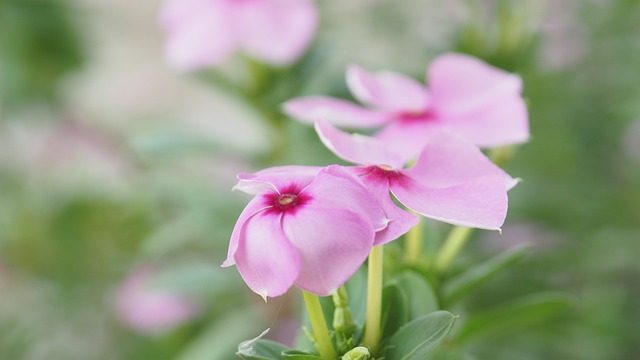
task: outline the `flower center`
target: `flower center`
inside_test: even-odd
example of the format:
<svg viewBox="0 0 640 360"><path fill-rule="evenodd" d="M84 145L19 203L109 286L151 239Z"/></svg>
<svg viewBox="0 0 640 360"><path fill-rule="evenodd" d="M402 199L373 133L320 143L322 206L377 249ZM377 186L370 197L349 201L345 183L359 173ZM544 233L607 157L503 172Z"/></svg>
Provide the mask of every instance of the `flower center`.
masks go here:
<svg viewBox="0 0 640 360"><path fill-rule="evenodd" d="M392 171L396 170L393 166L386 164L377 164L379 165L375 165L380 169L386 171Z"/></svg>
<svg viewBox="0 0 640 360"><path fill-rule="evenodd" d="M295 205L297 204L297 196L293 194L283 194L278 197L277 202L282 206L287 206L292 204Z"/></svg>
<svg viewBox="0 0 640 360"><path fill-rule="evenodd" d="M428 110L424 111L416 112L406 112L398 114L398 120L404 122L418 122L434 120L435 118L432 112Z"/></svg>

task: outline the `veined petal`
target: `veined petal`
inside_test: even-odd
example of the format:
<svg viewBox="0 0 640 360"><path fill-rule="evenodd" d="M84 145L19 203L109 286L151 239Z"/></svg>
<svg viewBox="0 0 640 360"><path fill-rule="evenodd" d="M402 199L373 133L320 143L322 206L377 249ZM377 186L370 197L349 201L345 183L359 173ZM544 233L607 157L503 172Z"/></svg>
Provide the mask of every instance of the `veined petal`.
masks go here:
<svg viewBox="0 0 640 360"><path fill-rule="evenodd" d="M431 63L428 72L428 84L431 91L431 98L433 107L438 114L461 114L473 110L504 96L517 94L521 93L522 82L519 76L515 75L494 67L472 56L453 53L441 55Z"/></svg>
<svg viewBox="0 0 640 360"><path fill-rule="evenodd" d="M193 70L220 63L226 59L235 49L238 41L233 12L227 1L180 0L168 0L161 12L160 21L166 32L165 55L170 65L180 70Z"/></svg>
<svg viewBox="0 0 640 360"><path fill-rule="evenodd" d="M380 181L380 178L369 182L366 174L360 177L367 188L383 209L388 220L387 227L377 232L374 241L374 246L385 244L398 238L409 231L412 228L418 224L419 220L417 216L406 211L397 206L391 198L390 190L388 181ZM355 173L360 173L360 170Z"/></svg>
<svg viewBox="0 0 640 360"><path fill-rule="evenodd" d="M388 220L383 209L378 202L362 183L351 173L341 167L336 165L332 165L322 170L311 184L305 188L303 192L313 198L313 206L323 208L341 208L351 210L361 215L369 221L375 231L384 230L387 226Z"/></svg>
<svg viewBox="0 0 640 360"><path fill-rule="evenodd" d="M373 136L384 143L402 158L405 163L416 159L424 146L432 135L437 132L441 131L444 127L443 123L434 119L426 121L412 121L398 120L390 123Z"/></svg>
<svg viewBox="0 0 640 360"><path fill-rule="evenodd" d="M285 65L293 62L301 56L313 38L316 30L318 16L316 7L314 2L310 0L272 0L268 1L244 1L236 4L241 33L241 46L250 56L275 65Z"/></svg>
<svg viewBox="0 0 640 360"><path fill-rule="evenodd" d="M353 95L363 103L388 111L397 112L422 112L427 109L428 99L428 94L425 86L411 78L396 73L383 71L384 72L372 73L367 71L356 65L351 65L347 71L347 83Z"/></svg>
<svg viewBox="0 0 640 360"><path fill-rule="evenodd" d="M436 189L425 186L409 176L405 176L397 181L391 181L391 191L399 201L410 209L424 216L455 225L485 229L498 230L504 222L507 213L508 201L504 180L498 177L486 177L478 178L456 186Z"/></svg>
<svg viewBox="0 0 640 360"><path fill-rule="evenodd" d="M455 186L480 177L490 176L502 179L506 188L510 189L518 182L488 159L476 146L456 135L444 131L431 136L413 167L403 172L417 180L422 184L431 188L445 188Z"/></svg>
<svg viewBox="0 0 640 360"><path fill-rule="evenodd" d="M336 98L320 96L310 96L291 99L283 104L283 112L289 116L303 122L311 124L322 119L336 126L354 128L369 128L376 127L388 122L391 118L389 114L382 112L367 109L347 101Z"/></svg>
<svg viewBox="0 0 640 360"><path fill-rule="evenodd" d="M443 115L443 122L456 133L464 137L476 145L482 147L492 147L515 144L526 142L529 138L529 125L527 108L525 103L521 96L517 94L506 94L506 95L493 101L474 111L462 114L449 116Z"/></svg>
<svg viewBox="0 0 640 360"><path fill-rule="evenodd" d="M263 297L273 297L281 295L289 289L296 279L300 270L300 257L295 248L288 240L283 230L281 222L282 214L264 211L255 214L244 222L241 232L235 258L236 265L243 279L252 290Z"/></svg>
<svg viewBox="0 0 640 360"><path fill-rule="evenodd" d="M331 209L319 208L311 205L293 214L286 214L283 218L283 227L287 236L297 249L301 259L301 268L295 285L304 290L322 296L328 295L334 291L350 278L366 259L373 243L374 231L368 220L353 211L345 209Z"/></svg>
<svg viewBox="0 0 640 360"><path fill-rule="evenodd" d="M308 166L279 166L265 169L252 174L238 174L239 183L233 188L251 194L258 194L266 190L271 189L278 191L292 186L299 190L307 186L315 178L322 167Z"/></svg>
<svg viewBox="0 0 640 360"><path fill-rule="evenodd" d="M255 196L249 203L241 213L237 221L231 234L227 257L221 266L224 267L228 267L235 264L234 256L237 250L241 231L246 221L251 217L257 213L270 207L272 205L264 203L264 198L261 196Z"/></svg>
<svg viewBox="0 0 640 360"><path fill-rule="evenodd" d="M404 164L402 157L396 153L383 142L378 139L358 134L349 134L341 131L332 126L328 123L323 121L318 121L315 125L316 130L321 140L334 154L343 159L354 163L366 165L385 164L398 168L402 168Z"/></svg>

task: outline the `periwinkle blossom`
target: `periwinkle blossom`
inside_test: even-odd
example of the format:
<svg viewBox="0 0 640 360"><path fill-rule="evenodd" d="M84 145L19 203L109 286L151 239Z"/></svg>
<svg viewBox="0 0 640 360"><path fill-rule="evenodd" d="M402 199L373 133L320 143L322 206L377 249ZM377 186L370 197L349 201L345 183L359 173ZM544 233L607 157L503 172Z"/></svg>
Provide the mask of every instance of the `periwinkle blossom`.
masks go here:
<svg viewBox="0 0 640 360"><path fill-rule="evenodd" d="M409 77L391 72L372 73L354 65L347 69L347 84L353 96L367 106L363 107L351 102L326 96L311 96L292 99L283 105L283 110L290 116L304 122L312 123L321 119L339 127L358 128L385 127L374 135L391 147L406 161L414 159L420 152L430 136L444 129L454 132L480 147L492 147L520 143L529 139L528 118L526 106L521 96L522 82L518 76L493 67L471 56L449 52L438 57L429 66L427 73L428 88Z"/></svg>
<svg viewBox="0 0 640 360"><path fill-rule="evenodd" d="M165 333L185 323L199 313L200 309L195 300L186 295L172 291L154 287L152 283L157 272L152 266L145 266L134 270L124 281L119 288L115 297L115 310L119 320L124 325L138 332L151 335L157 335Z"/></svg>
<svg viewBox="0 0 640 360"><path fill-rule="evenodd" d="M290 166L272 168L253 174L239 175L239 182L236 188L255 196L241 214L232 232L227 259L222 266L230 266L235 264L244 280L253 291L265 298L279 296L285 292L293 285L306 291L323 296L333 292L355 273L367 257L374 243L375 233L384 229L389 221L375 199L355 177L339 166L334 165L326 168Z"/></svg>
<svg viewBox="0 0 640 360"><path fill-rule="evenodd" d="M313 38L317 23L317 10L313 0L167 0L161 10L160 21L166 33L165 54L170 65L181 70L195 70L219 64L225 60L235 51L240 49L251 58L273 65L288 65L301 56Z"/></svg>
<svg viewBox="0 0 640 360"><path fill-rule="evenodd" d="M413 167L405 169L403 156L382 140L357 134L348 134L337 129L326 122L318 121L315 126L322 142L338 156L345 160L362 165L351 169L375 196L386 211L396 206L390 198L389 191L402 204L417 213L430 218L456 225L494 230L498 230L505 220L508 204L507 191L518 182L491 162L476 146L457 136L445 131L435 134L428 139Z"/></svg>

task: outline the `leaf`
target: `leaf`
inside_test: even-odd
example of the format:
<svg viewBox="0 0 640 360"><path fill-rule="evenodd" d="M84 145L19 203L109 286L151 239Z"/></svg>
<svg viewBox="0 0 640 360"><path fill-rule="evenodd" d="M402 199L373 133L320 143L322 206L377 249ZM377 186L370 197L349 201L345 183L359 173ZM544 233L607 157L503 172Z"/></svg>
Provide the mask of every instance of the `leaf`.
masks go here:
<svg viewBox="0 0 640 360"><path fill-rule="evenodd" d="M236 354L239 358L246 360L282 360L287 358L281 354L288 348L286 346L276 342L262 339L262 337L268 333L269 329L267 329L256 338L242 342L238 347L238 350Z"/></svg>
<svg viewBox="0 0 640 360"><path fill-rule="evenodd" d="M477 266L471 268L465 272L445 283L442 291L444 302L448 307L453 303L495 277L499 272L516 263L526 256L532 247L529 246L521 246L506 251L492 258Z"/></svg>
<svg viewBox="0 0 640 360"><path fill-rule="evenodd" d="M423 277L414 271L410 270L405 270L399 274L396 278L397 283L407 296L409 315L409 320L412 320L429 313L439 310L438 300L429 282Z"/></svg>
<svg viewBox="0 0 640 360"><path fill-rule="evenodd" d="M541 322L571 307L574 302L574 298L564 293L548 292L529 295L501 305L493 309L472 316L465 322L457 336L458 342L465 342L481 336L494 335L516 330L520 331L524 327Z"/></svg>
<svg viewBox="0 0 640 360"><path fill-rule="evenodd" d="M298 350L287 350L282 353L282 354L286 359L291 360L323 360L321 357L314 355Z"/></svg>
<svg viewBox="0 0 640 360"><path fill-rule="evenodd" d="M393 334L403 325L409 321L409 306L407 298L407 295L397 284L393 283L384 287L382 297L382 310L381 319L382 337L383 339Z"/></svg>
<svg viewBox="0 0 640 360"><path fill-rule="evenodd" d="M456 316L446 311L437 311L421 317L401 327L392 337L386 345L386 360L426 360L430 358L434 350L451 330Z"/></svg>

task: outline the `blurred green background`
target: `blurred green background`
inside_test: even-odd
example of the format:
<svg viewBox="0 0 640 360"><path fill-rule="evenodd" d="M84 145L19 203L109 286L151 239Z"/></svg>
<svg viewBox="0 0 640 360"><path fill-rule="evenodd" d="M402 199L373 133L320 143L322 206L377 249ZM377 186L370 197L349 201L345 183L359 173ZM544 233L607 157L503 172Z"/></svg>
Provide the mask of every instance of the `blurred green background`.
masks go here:
<svg viewBox="0 0 640 360"><path fill-rule="evenodd" d="M237 56L219 70L195 74L180 74L163 65L162 34L155 20L161 1L84 1L0 0L0 359L180 359L184 360L231 359L238 343L272 327L271 336L287 342L299 325L296 291L265 304L245 286L234 268L221 269L230 232L248 197L231 191L236 173L282 164L322 165L338 161L318 142L312 129L277 114L278 104L290 97L311 93L349 97L343 77L346 64L354 62L369 68L404 72L422 80L428 62L440 53L453 50L470 53L523 76L530 113L532 140L518 149L506 169L524 181L510 193L510 212L502 234L478 232L458 263L477 263L500 251L525 242L534 246L530 256L480 289L453 312L480 314L537 291L561 291L575 299L570 311L539 321L500 327L465 344L465 349L477 359L551 359L636 360L640 351L640 99L640 0L461 1L399 0L320 2L321 29L310 53L293 68L267 71L266 80L241 97L218 86L219 74L243 74L245 61ZM187 313L154 325L153 319L131 319L131 311L142 308L166 311L184 306ZM143 273L149 288L177 294L173 297L145 294L130 277ZM428 240L445 233L447 226L435 225ZM134 300L123 302L132 290Z"/></svg>

